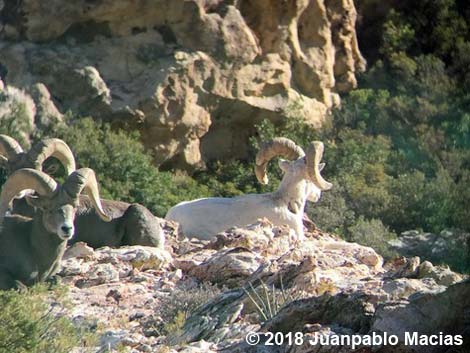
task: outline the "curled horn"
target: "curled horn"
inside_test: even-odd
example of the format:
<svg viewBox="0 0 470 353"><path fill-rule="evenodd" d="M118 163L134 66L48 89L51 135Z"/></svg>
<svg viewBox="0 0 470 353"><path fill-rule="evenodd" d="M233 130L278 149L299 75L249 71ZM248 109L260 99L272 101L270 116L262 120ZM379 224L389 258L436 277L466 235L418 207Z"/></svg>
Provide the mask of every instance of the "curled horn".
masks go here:
<svg viewBox="0 0 470 353"><path fill-rule="evenodd" d="M58 185L51 177L41 171L29 168L25 168L16 171L12 174L10 176L3 185L0 197L0 224L1 224L4 216L9 207L11 201L16 195L25 190L30 189L36 191L39 195L44 196L56 192Z"/></svg>
<svg viewBox="0 0 470 353"><path fill-rule="evenodd" d="M41 170L43 162L50 157L55 157L61 162L65 169L67 175L70 175L76 168L75 160L72 152L67 144L63 140L55 138L51 138L49 139L45 139L35 144L28 153L28 158L33 165L36 169Z"/></svg>
<svg viewBox="0 0 470 353"><path fill-rule="evenodd" d="M106 221L110 221L111 219L104 211L100 200L97 180L95 174L93 170L89 168L82 168L73 172L67 179L63 185L63 189L70 198L77 200L81 192L84 191L85 193L90 199L94 207L100 218Z"/></svg>
<svg viewBox="0 0 470 353"><path fill-rule="evenodd" d="M0 155L5 157L6 159L10 160L12 159L23 152L22 148L16 140L9 136L5 135L0 135Z"/></svg>
<svg viewBox="0 0 470 353"><path fill-rule="evenodd" d="M0 168L8 168L8 157L7 159L4 155L0 154Z"/></svg>
<svg viewBox="0 0 470 353"><path fill-rule="evenodd" d="M323 155L324 148L324 144L319 141L313 141L309 146L307 150L306 162L308 173L312 181L319 189L324 190L328 190L332 188L333 184L330 183L323 179L320 173L319 165Z"/></svg>
<svg viewBox="0 0 470 353"><path fill-rule="evenodd" d="M267 173L266 169L269 162L273 157L278 156L282 156L290 160L294 160L306 156L302 148L298 146L291 140L287 138L278 137L271 140L263 144L256 157L255 168L255 173L257 178L259 182L263 184L267 184L269 180L268 181Z"/></svg>

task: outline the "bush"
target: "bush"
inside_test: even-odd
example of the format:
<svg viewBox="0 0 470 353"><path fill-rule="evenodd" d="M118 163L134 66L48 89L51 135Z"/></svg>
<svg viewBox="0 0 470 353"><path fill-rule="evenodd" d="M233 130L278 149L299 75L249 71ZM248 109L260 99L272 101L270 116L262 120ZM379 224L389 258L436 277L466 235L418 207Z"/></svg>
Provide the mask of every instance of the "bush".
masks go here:
<svg viewBox="0 0 470 353"><path fill-rule="evenodd" d="M45 352L52 353L59 353L68 352L77 347L85 347L93 343L94 339L92 334L78 331L69 319L51 311L48 304L49 300L58 301L61 297L61 292L57 290L48 293L45 286L36 286L22 292L12 291L0 291L0 353L41 353Z"/></svg>
<svg viewBox="0 0 470 353"><path fill-rule="evenodd" d="M173 174L169 172L160 172L152 163L152 158L144 150L137 133L111 129L110 125L89 118L73 119L69 116L66 125L59 126L53 135L67 142L75 155L78 167L88 167L95 170L99 182L101 197L130 202L136 202L144 205L159 216L164 216L168 208L181 201L205 196L209 193L207 187L198 184L195 180L184 174Z"/></svg>
<svg viewBox="0 0 470 353"><path fill-rule="evenodd" d="M355 212L350 208L345 199L345 192L344 187L334 179L330 181L334 184L334 188L327 192L323 193L319 202L315 204L307 203L307 214L315 223L322 230L340 235L345 237L347 228L353 224L355 216Z"/></svg>
<svg viewBox="0 0 470 353"><path fill-rule="evenodd" d="M170 295L162 300L157 313L160 320L160 322L156 324L155 328L158 335L170 336L167 341L171 340L172 337L176 337L181 331L187 319L200 307L214 298L222 292L221 289L214 285L205 283L192 288L187 288L174 290Z"/></svg>
<svg viewBox="0 0 470 353"><path fill-rule="evenodd" d="M396 237L394 233L390 232L388 228L384 226L380 220L376 219L367 220L362 216L359 217L352 226L348 228L348 234L346 238L350 241L374 248L379 253L385 258L388 259L394 257L396 254L388 243L388 241Z"/></svg>
<svg viewBox="0 0 470 353"><path fill-rule="evenodd" d="M282 278L281 281L281 288L277 288L273 285L269 288L261 279L259 285L255 288L250 281L249 286L243 288L244 292L256 310L258 317L260 323L264 323L272 319L286 306L294 301L302 298L302 293L295 291L293 288L285 289L282 284Z"/></svg>
<svg viewBox="0 0 470 353"><path fill-rule="evenodd" d="M16 139L24 149L29 148L29 135L33 132L34 109L34 101L22 91L15 88L6 88L0 92L0 134L6 134Z"/></svg>

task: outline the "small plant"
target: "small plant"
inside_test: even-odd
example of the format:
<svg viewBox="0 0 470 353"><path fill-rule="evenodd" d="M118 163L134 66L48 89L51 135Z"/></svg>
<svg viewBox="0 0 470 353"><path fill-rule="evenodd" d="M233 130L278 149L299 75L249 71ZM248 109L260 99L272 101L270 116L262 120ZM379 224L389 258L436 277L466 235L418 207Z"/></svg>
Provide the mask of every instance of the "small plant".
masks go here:
<svg viewBox="0 0 470 353"><path fill-rule="evenodd" d="M388 242L390 240L396 237L380 220L376 219L367 220L361 215L354 224L348 228L348 233L347 240L358 243L363 245L372 247L385 258L388 259L396 256L396 252L391 247Z"/></svg>
<svg viewBox="0 0 470 353"><path fill-rule="evenodd" d="M33 130L34 111L35 113L34 103L31 98L22 91L15 88L8 88L0 92L0 134L5 134L14 138L25 148L29 147L29 136Z"/></svg>
<svg viewBox="0 0 470 353"><path fill-rule="evenodd" d="M250 281L249 285L249 289L243 288L244 291L254 305L262 322L266 322L276 316L281 309L288 304L296 300L301 299L301 295L291 290L286 290L283 285L281 277L281 288L276 290L274 283L270 289L263 281L260 280L260 285L256 289Z"/></svg>
<svg viewBox="0 0 470 353"><path fill-rule="evenodd" d="M201 306L220 294L222 290L218 287L214 285L204 283L194 288L188 288L176 289L167 297L162 299L157 314L160 318L160 322L156 323L154 329L160 335L166 335L177 336L181 331L187 319Z"/></svg>
<svg viewBox="0 0 470 353"><path fill-rule="evenodd" d="M187 312L182 311L177 311L175 315L170 322L167 323L163 325L163 330L167 335L171 335L172 337L177 336L182 333L182 330L185 323L188 317L189 317Z"/></svg>
<svg viewBox="0 0 470 353"><path fill-rule="evenodd" d="M46 285L39 285L20 292L14 291L0 291L0 353L59 353L68 352L77 347L88 347L94 342L94 336L89 332L82 331L76 328L69 319L65 317L60 309L62 304L58 305L49 305L61 300L64 291L59 288L49 292Z"/></svg>

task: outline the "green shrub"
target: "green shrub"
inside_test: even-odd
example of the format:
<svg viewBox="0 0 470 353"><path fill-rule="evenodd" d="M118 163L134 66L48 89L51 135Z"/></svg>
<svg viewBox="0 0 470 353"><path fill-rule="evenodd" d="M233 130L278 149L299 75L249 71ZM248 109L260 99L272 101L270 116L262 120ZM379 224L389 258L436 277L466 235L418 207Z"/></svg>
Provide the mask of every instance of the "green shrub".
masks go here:
<svg viewBox="0 0 470 353"><path fill-rule="evenodd" d="M345 237L347 228L353 224L355 216L355 212L350 208L345 199L346 194L344 188L335 178L330 181L334 184L334 188L327 192L322 193L322 196L317 204L307 203L307 214L315 223L318 227L322 230L340 235Z"/></svg>
<svg viewBox="0 0 470 353"><path fill-rule="evenodd" d="M21 91L17 89L6 89L0 91L0 134L8 135L16 139L24 149L29 148L29 135L33 132L32 120L33 104L32 100Z"/></svg>
<svg viewBox="0 0 470 353"><path fill-rule="evenodd" d="M468 187L470 184L470 170L464 170L460 178L453 191L453 200L455 203L453 213L451 216L452 218L452 224L454 224L456 228L465 230L470 231L470 211L468 206L470 205L470 188ZM469 249L470 247L470 241L469 243Z"/></svg>
<svg viewBox="0 0 470 353"><path fill-rule="evenodd" d="M4 134L12 137L19 142L23 149L27 149L29 146L29 137L33 130L32 121L32 103L31 99L18 89L5 89L0 91L0 134ZM7 177L6 170L0 167L0 185L3 185Z"/></svg>
<svg viewBox="0 0 470 353"><path fill-rule="evenodd" d="M95 341L92 333L81 332L73 326L71 321L59 313L52 312L48 304L50 300L56 301L61 299L61 292L57 290L48 293L45 286L36 286L22 292L12 291L0 291L0 353L41 353L45 352L52 353L70 352L74 347L87 347Z"/></svg>
<svg viewBox="0 0 470 353"><path fill-rule="evenodd" d="M208 187L212 196L231 197L241 195L247 193L253 193L260 192L262 188L255 176L253 164L250 165L250 161L242 161L235 160L224 162L216 161L208 164L208 170L197 172L194 176L198 183Z"/></svg>
<svg viewBox="0 0 470 353"><path fill-rule="evenodd" d="M303 293L298 292L291 288L287 289L283 286L281 278L281 288L276 288L273 284L270 288L261 280L258 286L254 287L250 281L248 288L243 288L244 292L250 300L256 310L260 322L263 323L273 319L280 311L284 307L294 301L302 298Z"/></svg>
<svg viewBox="0 0 470 353"><path fill-rule="evenodd" d="M376 219L366 220L363 216L359 216L353 225L348 228L348 233L346 238L350 241L374 248L379 253L386 258L390 258L396 255L387 242L397 236L389 230L380 220Z"/></svg>
<svg viewBox="0 0 470 353"><path fill-rule="evenodd" d="M162 299L157 314L160 320L159 322L155 323L155 330L158 335L162 335L169 336L167 341L170 341L172 337L176 337L181 331L187 319L200 307L221 293L221 289L217 286L206 283L194 287L174 290L168 297Z"/></svg>
<svg viewBox="0 0 470 353"><path fill-rule="evenodd" d="M145 152L137 133L111 129L110 125L88 118L77 118L73 119L69 116L66 125L59 126L54 133L54 137L62 138L70 147L75 155L78 167L88 167L94 169L97 175L100 187L101 197L143 204L159 216L164 216L168 208L181 201L205 196L209 193L207 187L198 184L191 178L184 174L173 174L169 172L161 172L153 165L151 156Z"/></svg>

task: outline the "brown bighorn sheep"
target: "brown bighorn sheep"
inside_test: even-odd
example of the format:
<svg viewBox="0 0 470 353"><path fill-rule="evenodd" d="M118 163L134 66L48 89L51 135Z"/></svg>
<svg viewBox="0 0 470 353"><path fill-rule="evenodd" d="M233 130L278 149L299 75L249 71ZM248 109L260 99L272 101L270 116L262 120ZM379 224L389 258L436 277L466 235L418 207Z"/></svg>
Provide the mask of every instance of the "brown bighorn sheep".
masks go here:
<svg viewBox="0 0 470 353"><path fill-rule="evenodd" d="M76 169L75 160L71 150L65 142L59 139L52 138L42 140L34 145L28 152L24 152L22 148L16 140L6 135L0 135L0 167L4 167L7 171L10 174L19 169L26 168L30 168L38 170L42 170L44 161L50 157L55 157L61 162L65 169L67 175L69 175Z"/></svg>
<svg viewBox="0 0 470 353"><path fill-rule="evenodd" d="M71 173L62 186L56 183L51 177L40 171L28 168L15 171L5 182L0 195L0 251L0 289L8 289L31 285L37 282L46 280L56 274L60 267L60 262L66 247L67 241L71 239L75 232L74 220L79 194L83 191L88 195L98 215L104 221L111 221L102 208L99 196L98 186L93 169L83 168ZM35 190L35 196L27 195L26 199L35 209L33 217L29 218L18 215L5 215L10 203L16 194L26 189Z"/></svg>
<svg viewBox="0 0 470 353"><path fill-rule="evenodd" d="M104 222L98 217L90 204L90 200L83 196L80 199L80 204L77 210L75 225L77 229L77 235L71 241L71 243L82 241L94 248L98 248L104 246L117 247L125 245L135 245L152 246L164 248L164 235L158 220L148 209L139 204L130 204L125 202L109 200L101 200L105 212L112 218L111 222Z"/></svg>
<svg viewBox="0 0 470 353"><path fill-rule="evenodd" d="M116 247L124 245L138 245L163 247L164 243L163 232L157 219L142 205L109 200L101 200L104 210L112 218L111 222L104 222L95 211L91 202L86 196L82 195L79 199L75 221L76 235L71 242L82 241L95 248L106 246ZM0 167L4 165L9 173L21 168L30 168L41 170L44 161L50 157L55 157L63 164L68 176L75 169L75 160L72 152L66 143L59 139L45 139L35 144L29 152L24 152L17 141L7 135L0 135ZM25 216L31 216L34 212L31 206L20 195L18 199L14 201L13 212Z"/></svg>
<svg viewBox="0 0 470 353"><path fill-rule="evenodd" d="M206 198L180 203L169 210L165 218L178 222L184 235L201 239L209 239L218 233L234 226L243 226L255 222L260 218L266 217L276 225L286 224L292 228L300 239L304 235L302 219L306 201L318 202L322 191L331 189L332 184L324 180L320 174L324 164L319 163L323 154L324 146L322 142L316 141L310 144L306 153L292 141L286 138L275 138L262 146L256 157L255 173L258 180L263 184L268 184L266 168L270 160L276 156L283 156L291 161L280 160L279 165L284 172L284 176L276 192L261 194L249 194L231 198L222 198L218 197Z"/></svg>

